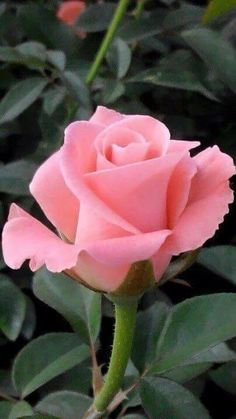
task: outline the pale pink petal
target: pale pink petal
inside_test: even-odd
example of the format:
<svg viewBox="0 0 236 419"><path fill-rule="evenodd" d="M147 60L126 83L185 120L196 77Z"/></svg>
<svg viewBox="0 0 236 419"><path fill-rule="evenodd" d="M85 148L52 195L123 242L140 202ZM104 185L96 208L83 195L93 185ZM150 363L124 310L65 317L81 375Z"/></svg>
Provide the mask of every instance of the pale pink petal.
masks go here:
<svg viewBox="0 0 236 419"><path fill-rule="evenodd" d="M195 163L197 167L197 173L192 182L191 192L190 197L190 203L194 202L205 197L209 194L213 192L216 187L222 182L227 180L236 173L234 164L232 159L228 154L223 153L219 150L218 146L211 147L213 148L208 148L197 155L193 158Z"/></svg>
<svg viewBox="0 0 236 419"><path fill-rule="evenodd" d="M71 147L74 153L73 158L76 162L78 169L78 173L80 174L91 171L96 169L96 151L94 147L94 141L97 136L104 128L102 125L97 124L86 121L78 121L70 124L65 130L65 143L62 149L62 153L65 146Z"/></svg>
<svg viewBox="0 0 236 419"><path fill-rule="evenodd" d="M122 237L126 236L130 234L128 230L124 230L120 225L113 224L107 220L102 212L99 212L96 206L91 206L86 200L82 200L80 208L80 213L77 231L76 240L76 244L80 247L85 243L97 240L101 240L109 238Z"/></svg>
<svg viewBox="0 0 236 419"><path fill-rule="evenodd" d="M155 275L157 281L161 279L161 278L168 266L171 260L172 256L173 255L171 255L165 251L165 243L160 249L152 258L153 267Z"/></svg>
<svg viewBox="0 0 236 419"><path fill-rule="evenodd" d="M180 253L196 249L204 244L204 242L213 236L218 228L219 224L223 222L224 216L228 213L229 209L228 205L233 202L233 192L229 187L229 182L222 182L219 186L214 189L212 193L199 200L194 202L186 207L181 216L177 224L173 230L173 234L167 242L167 247L170 254L177 255Z"/></svg>
<svg viewBox="0 0 236 419"><path fill-rule="evenodd" d="M102 106L98 106L95 112L91 118L90 117L90 122L97 124L101 124L106 126L114 123L115 122L119 121L127 116L120 114L120 113Z"/></svg>
<svg viewBox="0 0 236 419"><path fill-rule="evenodd" d="M87 284L96 289L108 292L111 292L118 288L122 283L128 272L131 265L112 266L98 262L83 250L79 255L77 264L73 271L87 283Z"/></svg>
<svg viewBox="0 0 236 419"><path fill-rule="evenodd" d="M193 141L175 140L171 139L170 143L169 141L168 153L184 151L188 151L199 146L201 142L197 141Z"/></svg>
<svg viewBox="0 0 236 419"><path fill-rule="evenodd" d="M84 180L84 176L81 175L81 168L78 164L78 154L77 141L75 137L74 137L67 141L64 145L62 149L61 162L61 166L63 174L65 181L69 188L74 194L80 202L85 202L91 209L96 208L97 213L103 214L101 216L111 224L116 225L127 231L131 233L135 234L139 231L130 223L129 223L116 213L87 186Z"/></svg>
<svg viewBox="0 0 236 419"><path fill-rule="evenodd" d="M35 271L45 264L50 271L55 272L60 272L76 265L78 252L75 246L64 242L37 220L28 214L15 204L12 204L10 211L9 220L4 227L2 236L3 252L4 259L7 265L14 269L20 268L24 261L28 259L30 260L30 267L32 271Z"/></svg>
<svg viewBox="0 0 236 419"><path fill-rule="evenodd" d="M58 230L66 236L69 241L74 241L77 225L79 210L79 200L74 196L65 183L60 168L60 152L58 152L53 155L44 163L38 169L30 185L30 191L40 206L47 217Z"/></svg>
<svg viewBox="0 0 236 419"><path fill-rule="evenodd" d="M148 158L151 158L164 155L168 149L170 140L170 133L167 127L163 123L158 120L148 116L138 115L128 116L122 120L114 124L113 127L120 128L127 128L141 134L150 145Z"/></svg>
<svg viewBox="0 0 236 419"><path fill-rule="evenodd" d="M193 177L197 171L196 164L192 158L187 154L186 154L177 165L172 173L168 187L167 200L167 208L168 228L173 229L177 222L181 214L185 208L189 198L189 194L191 186L191 182Z"/></svg>
<svg viewBox="0 0 236 419"><path fill-rule="evenodd" d="M209 148L197 155L193 160L197 167L197 171L192 180L188 201L184 210L178 220L175 220L175 225L173 229L173 235L167 240L166 244L169 253L174 255L195 249L203 245L206 240L213 236L220 223L222 223L225 215L229 210L228 205L233 202L233 193L229 186L228 180L235 172L235 168L232 160L228 155L221 153L217 146L212 147L214 148Z"/></svg>
<svg viewBox="0 0 236 419"><path fill-rule="evenodd" d="M116 127L116 125L112 125L102 131L97 137L95 141L95 147L98 153L99 161L97 161L97 169L99 164L99 170L109 168L110 164L117 165L123 165L135 162L144 160L147 154L149 148L149 144L145 140L143 136L136 132L132 130L125 128L120 127ZM105 160L104 168L101 163ZM103 159L101 158L103 155Z"/></svg>
<svg viewBox="0 0 236 419"><path fill-rule="evenodd" d="M183 153L173 153L170 155L137 163L96 172L87 174L84 177L88 185L101 200L117 214L142 232L147 232L161 230L167 228L166 207L166 203L167 189L170 177L176 165L183 157Z"/></svg>
<svg viewBox="0 0 236 419"><path fill-rule="evenodd" d="M106 265L115 266L115 265L119 266L134 263L138 261L150 259L159 249L166 239L172 232L168 230L160 230L160 231L124 237L122 237L104 240L99 240L89 243L84 246L84 250L90 254L97 261Z"/></svg>

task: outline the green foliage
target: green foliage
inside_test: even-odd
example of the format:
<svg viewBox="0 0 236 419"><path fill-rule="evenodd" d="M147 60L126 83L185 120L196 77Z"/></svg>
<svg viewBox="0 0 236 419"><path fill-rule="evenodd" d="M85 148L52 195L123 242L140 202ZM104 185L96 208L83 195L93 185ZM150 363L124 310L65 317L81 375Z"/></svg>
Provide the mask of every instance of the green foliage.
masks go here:
<svg viewBox="0 0 236 419"><path fill-rule="evenodd" d="M23 293L19 290L17 286L8 279L1 275L0 280L0 329L9 339L14 341L18 336L20 332L23 325L24 320L26 311L26 301Z"/></svg>
<svg viewBox="0 0 236 419"><path fill-rule="evenodd" d="M99 333L101 316L101 298L99 294L89 290L62 274L54 275L44 269L36 273L34 279L33 287L35 295L63 315L71 325L72 328L81 335L85 342L95 341Z"/></svg>
<svg viewBox="0 0 236 419"><path fill-rule="evenodd" d="M209 419L210 417L205 409L198 399L194 397L192 393L180 385L170 380L159 378L144 379L141 388L141 395L145 411L151 419L155 419L160 416L163 419L182 419L190 417L194 419L202 418L203 419Z"/></svg>
<svg viewBox="0 0 236 419"><path fill-rule="evenodd" d="M61 419L82 419L84 414L90 406L92 402L92 399L82 394L74 392L64 391L52 393L39 402L36 406L37 410L43 413L49 414L57 416Z"/></svg>
<svg viewBox="0 0 236 419"><path fill-rule="evenodd" d="M204 266L218 275L228 280L234 284L236 284L236 247L228 245L219 246L208 248L202 249L202 250L198 258L198 262Z"/></svg>
<svg viewBox="0 0 236 419"><path fill-rule="evenodd" d="M45 222L42 214L30 195L28 186L38 165L62 145L64 128L73 120L88 119L98 104L110 106L123 113L152 115L167 124L173 138L201 140L203 148L215 144L236 158L235 135L236 131L234 95L236 88L235 23L235 1L202 1L146 0L141 14L137 13L136 2L132 0L123 20L91 86L86 86L86 77L117 4L115 0L99 2L91 0L73 28L62 22L55 16L59 1L0 2L0 151L0 219L2 224L6 221L9 205L13 200ZM209 400L213 397L216 404L220 398L208 394L206 383L214 382L223 401L226 391L235 397L236 356L234 339L236 335L236 309L235 220L232 207L230 213L217 235L199 254L197 264L179 276L190 284L192 288L177 284L164 285L161 292L153 289L142 298L139 309L131 359L127 369L123 389L116 406L111 407L107 418L139 419L144 417L170 419L217 417L217 408L211 406ZM101 295L89 290L63 274L51 274L43 268L33 275L25 267L20 271L12 272L0 257L0 419L10 419L27 417L38 419L80 419L91 404L92 387L100 375L94 357L97 352L100 365L108 362L113 328L110 303L101 301ZM205 406L198 400L202 393ZM80 31L85 33L83 37L77 36ZM101 323L105 326L101 334Z"/></svg>
<svg viewBox="0 0 236 419"><path fill-rule="evenodd" d="M81 342L77 335L66 333L52 333L40 337L26 345L22 351L16 357L13 367L13 379L17 390L23 398L27 396L41 386L52 379L81 362L89 356L88 350L85 345L81 346Z"/></svg>

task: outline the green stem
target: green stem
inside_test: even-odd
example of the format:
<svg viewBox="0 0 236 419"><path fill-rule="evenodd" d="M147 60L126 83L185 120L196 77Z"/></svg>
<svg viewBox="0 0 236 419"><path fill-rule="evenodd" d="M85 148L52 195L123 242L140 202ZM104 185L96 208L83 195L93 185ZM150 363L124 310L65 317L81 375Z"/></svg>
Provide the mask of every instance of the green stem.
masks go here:
<svg viewBox="0 0 236 419"><path fill-rule="evenodd" d="M130 0L120 0L117 7L111 22L106 33L98 51L94 61L90 69L86 79L86 83L89 85L92 83L100 67L106 53L114 37L116 31L127 9Z"/></svg>
<svg viewBox="0 0 236 419"><path fill-rule="evenodd" d="M136 19L139 19L140 15L141 15L145 5L146 0L137 0L137 5L134 11L134 15Z"/></svg>
<svg viewBox="0 0 236 419"><path fill-rule="evenodd" d="M116 320L113 345L109 368L105 380L105 382L101 390L95 398L94 403L94 410L98 412L104 412L108 406L120 389L122 384L123 379L131 351L133 337L135 325L137 309L137 301L131 301L133 302L115 303L115 310Z"/></svg>

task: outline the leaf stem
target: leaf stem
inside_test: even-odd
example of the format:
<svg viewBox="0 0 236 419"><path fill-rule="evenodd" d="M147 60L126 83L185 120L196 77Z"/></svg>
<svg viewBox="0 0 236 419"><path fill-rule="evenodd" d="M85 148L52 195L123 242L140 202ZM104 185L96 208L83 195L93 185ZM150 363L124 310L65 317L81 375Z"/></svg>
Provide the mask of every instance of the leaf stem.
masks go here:
<svg viewBox="0 0 236 419"><path fill-rule="evenodd" d="M131 301L133 302L115 303L115 309L116 319L114 336L113 347L108 372L105 378L105 382L101 390L95 398L94 403L94 410L98 412L102 412L106 410L108 406L121 387L131 350L137 311L137 301Z"/></svg>
<svg viewBox="0 0 236 419"><path fill-rule="evenodd" d="M134 11L134 17L137 19L139 19L140 15L141 15L145 5L146 0L137 0L137 5Z"/></svg>
<svg viewBox="0 0 236 419"><path fill-rule="evenodd" d="M126 11L129 4L130 0L119 0L119 2L116 9L107 31L104 37L96 56L94 61L90 69L86 79L86 83L89 85L92 83L101 65L105 55L113 39L117 29Z"/></svg>

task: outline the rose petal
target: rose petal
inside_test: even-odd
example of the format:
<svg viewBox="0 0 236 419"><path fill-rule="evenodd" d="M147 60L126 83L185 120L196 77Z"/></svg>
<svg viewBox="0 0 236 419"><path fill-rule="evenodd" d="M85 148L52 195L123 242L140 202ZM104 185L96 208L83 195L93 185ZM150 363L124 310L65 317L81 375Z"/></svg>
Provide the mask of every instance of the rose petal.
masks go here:
<svg viewBox="0 0 236 419"><path fill-rule="evenodd" d="M228 178L235 173L235 168L232 160L228 155L221 153L218 147L214 146L213 148L209 148L197 155L193 160L197 167L197 171L192 181L188 202L177 223L173 230L173 235L167 240L166 244L168 251L174 255L195 249L203 245L206 240L213 236L219 225L223 221L224 217L228 212L228 205L233 202L233 193L229 186Z"/></svg>
<svg viewBox="0 0 236 419"><path fill-rule="evenodd" d="M10 209L9 220L4 227L2 236L3 246L3 254L6 264L13 269L19 269L25 260L30 259L30 267L32 271L37 271L44 263L51 272L60 272L76 265L78 252L75 246L64 242L37 220L32 217L15 204L12 204Z"/></svg>
<svg viewBox="0 0 236 419"><path fill-rule="evenodd" d="M190 203L203 198L212 192L221 182L226 181L235 174L235 167L232 158L228 155L221 152L218 146L214 146L203 151L196 155L193 159L197 166L197 173L193 180L191 190L190 199Z"/></svg>
<svg viewBox="0 0 236 419"><path fill-rule="evenodd" d="M189 155L185 155L181 160L174 169L172 174L170 180L168 187L167 200L167 208L168 228L173 229L177 222L181 214L185 208L189 198L189 194L191 186L191 182L193 177L197 171L196 164L192 158L191 159Z"/></svg>
<svg viewBox="0 0 236 419"><path fill-rule="evenodd" d="M168 183L171 175L177 163L183 157L183 153L173 153L170 155L137 163L87 174L84 177L88 185L101 200L117 214L141 231L146 232L161 230L167 228L166 207L166 199Z"/></svg>
<svg viewBox="0 0 236 419"><path fill-rule="evenodd" d="M30 191L40 206L47 217L57 229L65 235L69 241L74 241L77 225L79 210L79 204L78 199L74 196L65 183L60 168L60 152L58 152L53 155L44 163L38 169L30 185Z"/></svg>
<svg viewBox="0 0 236 419"><path fill-rule="evenodd" d="M121 237L129 235L129 231L122 228L119 225L113 224L107 221L102 212L99 212L95 205L93 208L86 200L85 203L82 199L80 210L80 213L77 232L76 239L76 243L80 248L84 244L96 240L101 240L109 238Z"/></svg>
<svg viewBox="0 0 236 419"><path fill-rule="evenodd" d="M124 280L129 270L130 265L110 266L101 263L97 261L84 251L82 251L79 256L77 264L73 271L87 283L93 288L107 292L111 292L118 288Z"/></svg>
<svg viewBox="0 0 236 419"><path fill-rule="evenodd" d="M85 8L85 4L84 1L77 1L79 0L73 1L74 0L71 1L63 2L60 6L57 13L57 17L64 22L70 25L73 25L76 21Z"/></svg>
<svg viewBox="0 0 236 419"><path fill-rule="evenodd" d="M229 211L228 205L233 202L233 192L229 187L229 182L223 182L209 194L203 198L188 205L181 215L177 224L173 230L173 234L167 243L167 247L170 254L177 255L180 253L196 249L204 244L204 242L213 236L218 228L219 224L223 222L224 217Z"/></svg>
<svg viewBox="0 0 236 419"><path fill-rule="evenodd" d="M80 147L78 147L77 140L76 136L71 136L69 140L65 142L64 146L62 147L61 162L61 167L64 179L69 188L74 194L80 202L85 202L91 209L95 208L98 213L102 215L102 217L110 223L118 226L127 231L131 233L135 234L139 231L133 225L129 223L111 209L87 186L82 175L83 167L81 170L81 166L83 163L77 164L83 159L84 153L80 154Z"/></svg>
<svg viewBox="0 0 236 419"><path fill-rule="evenodd" d="M98 106L95 112L90 119L90 123L91 122L95 124L101 124L106 126L112 124L125 118L126 118L126 116L121 114L120 113L102 106Z"/></svg>
<svg viewBox="0 0 236 419"><path fill-rule="evenodd" d="M95 141L95 147L98 153L99 160L97 160L97 170L99 162L99 170L105 169L111 167L110 162L112 165L123 165L134 162L139 161L144 159L147 153L149 146L145 141L142 135L132 130L125 128L117 127L112 125L102 131L97 137ZM106 161L104 166L100 163L104 162L104 158Z"/></svg>
<svg viewBox="0 0 236 419"><path fill-rule="evenodd" d="M175 140L171 139L171 140L169 143L169 145L167 153L177 152L184 151L188 151L199 146L201 143L198 141L193 141Z"/></svg>
<svg viewBox="0 0 236 419"><path fill-rule="evenodd" d="M76 159L76 163L78 170L78 174L91 171L96 169L96 152L93 144L95 139L98 135L104 128L104 126L93 123L85 121L79 121L70 124L65 131L65 143L61 150L68 146L74 152L73 158ZM72 160L72 154L71 157Z"/></svg>
<svg viewBox="0 0 236 419"><path fill-rule="evenodd" d="M169 147L170 137L170 133L167 127L163 123L158 120L148 116L140 115L136 115L132 116L128 116L122 120L114 124L113 127L120 128L127 128L141 134L150 145L148 158L151 158L164 155Z"/></svg>
<svg viewBox="0 0 236 419"><path fill-rule="evenodd" d="M117 265L131 264L143 260L150 259L159 249L166 239L172 232L168 230L160 230L160 231L142 234L103 240L98 240L87 244L84 248L94 259L103 264L112 266Z"/></svg>
<svg viewBox="0 0 236 419"><path fill-rule="evenodd" d="M157 282L160 279L167 268L171 260L172 256L164 250L165 246L165 243L160 249L152 258L153 267L156 279L157 279Z"/></svg>

